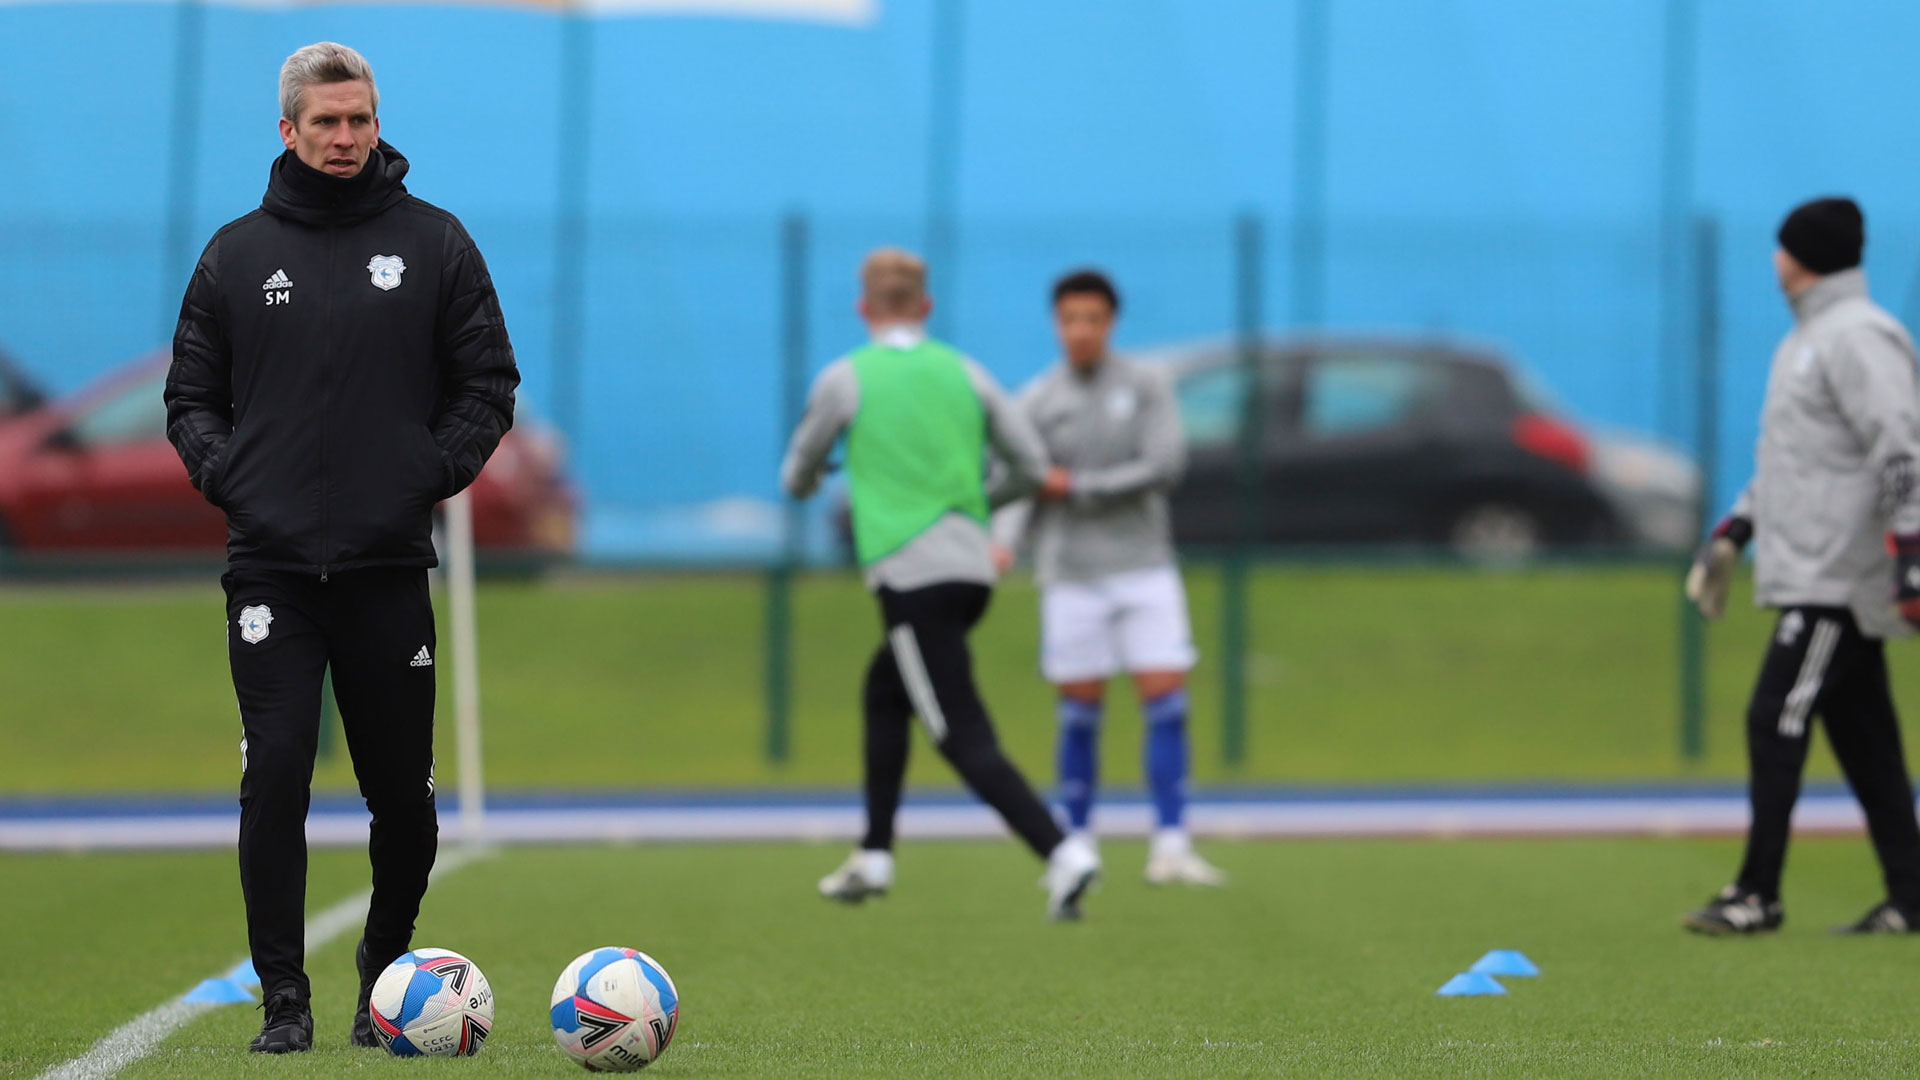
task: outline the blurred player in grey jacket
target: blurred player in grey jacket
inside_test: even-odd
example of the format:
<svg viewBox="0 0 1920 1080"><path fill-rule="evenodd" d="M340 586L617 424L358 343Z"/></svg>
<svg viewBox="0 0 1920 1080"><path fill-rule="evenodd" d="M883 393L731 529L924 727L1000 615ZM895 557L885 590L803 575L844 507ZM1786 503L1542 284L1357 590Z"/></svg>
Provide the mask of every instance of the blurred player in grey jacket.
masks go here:
<svg viewBox="0 0 1920 1080"><path fill-rule="evenodd" d="M1920 495L1914 482L1920 455L1920 370L1909 332L1870 299L1860 261L1865 229L1860 209L1849 199L1825 198L1796 207L1780 228L1774 266L1796 322L1774 353L1752 481L1702 550L1688 578L1687 592L1708 619L1723 613L1731 570L1749 541L1754 541L1756 602L1781 613L1748 710L1751 818L1745 859L1735 882L1682 922L1702 933L1751 933L1775 929L1783 922L1780 886L1793 806L1798 794L1813 717L1824 721L1830 744L1865 814L1889 895L1845 932L1903 932L1920 929L1920 833L1885 661L1884 638L1905 634L1920 617Z"/></svg>
<svg viewBox="0 0 1920 1080"><path fill-rule="evenodd" d="M1090 826L1097 778L1098 739L1106 682L1117 673L1131 674L1147 720L1143 763L1158 818L1145 876L1155 884L1223 885L1226 876L1195 853L1184 822L1188 761L1186 674L1195 662L1184 591L1171 539L1166 493L1180 478L1185 462L1183 432L1167 374L1111 355L1108 342L1120 305L1118 293L1104 274L1080 270L1061 279L1053 290L1054 317L1064 359L1025 389L1019 404L1044 441L1053 466L1035 498L1004 510L994 523L1003 569L1024 540L1032 548L1041 595L1043 675L1058 688L1058 762L1060 797L1073 842L1095 852Z"/></svg>

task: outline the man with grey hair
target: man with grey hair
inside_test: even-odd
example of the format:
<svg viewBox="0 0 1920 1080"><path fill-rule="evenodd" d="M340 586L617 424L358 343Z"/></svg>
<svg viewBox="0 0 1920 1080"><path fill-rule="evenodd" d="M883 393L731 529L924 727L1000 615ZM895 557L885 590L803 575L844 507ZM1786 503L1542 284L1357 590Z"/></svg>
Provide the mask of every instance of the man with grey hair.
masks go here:
<svg viewBox="0 0 1920 1080"><path fill-rule="evenodd" d="M408 947L438 843L432 757L435 627L425 570L438 562L431 537L433 507L471 484L511 424L518 371L490 275L474 243L454 216L407 193L408 160L381 138L372 67L353 49L327 41L295 51L281 70L279 131L287 151L274 162L261 207L215 232L192 274L181 309L165 393L169 435L197 489L227 514L229 569L224 578L229 660L242 720L239 860L252 960L263 985L265 1020L251 1050L276 1053L311 1049L313 1023L304 964L305 823L318 734L322 681L329 669L361 792L371 812L372 900L357 955L362 984L351 1042L377 1046L368 1003L373 978Z"/></svg>

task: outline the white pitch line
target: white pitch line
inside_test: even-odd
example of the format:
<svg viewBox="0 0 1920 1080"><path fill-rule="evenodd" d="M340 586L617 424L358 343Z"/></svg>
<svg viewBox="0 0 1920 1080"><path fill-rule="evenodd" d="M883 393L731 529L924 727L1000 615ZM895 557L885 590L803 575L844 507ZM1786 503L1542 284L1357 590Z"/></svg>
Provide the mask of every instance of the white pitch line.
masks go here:
<svg viewBox="0 0 1920 1080"><path fill-rule="evenodd" d="M42 1073L36 1080L105 1080L151 1053L167 1038L205 1012L219 1007L218 1003L186 1002L183 994L111 1031L86 1053ZM310 953L363 923L371 898L370 890L349 897L314 915L307 923L305 933L306 948ZM436 860L429 880L435 880L492 853L488 848L457 847Z"/></svg>
<svg viewBox="0 0 1920 1080"><path fill-rule="evenodd" d="M167 1037L206 1011L218 1007L212 1003L190 1003L177 998L140 1016L111 1032L86 1053L42 1074L38 1080L103 1080L148 1055Z"/></svg>

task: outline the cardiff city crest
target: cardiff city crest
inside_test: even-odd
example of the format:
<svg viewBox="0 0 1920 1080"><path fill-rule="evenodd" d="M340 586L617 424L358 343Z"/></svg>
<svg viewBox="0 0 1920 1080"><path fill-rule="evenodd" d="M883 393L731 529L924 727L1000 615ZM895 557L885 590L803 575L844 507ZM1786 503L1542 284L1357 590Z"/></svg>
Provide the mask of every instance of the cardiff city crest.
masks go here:
<svg viewBox="0 0 1920 1080"><path fill-rule="evenodd" d="M384 291L394 289L401 284L403 274L406 268L400 256L375 255L367 265L372 284Z"/></svg>
<svg viewBox="0 0 1920 1080"><path fill-rule="evenodd" d="M256 644L269 637L269 628L274 618L269 606L260 605L244 607L238 620L242 639L249 644Z"/></svg>

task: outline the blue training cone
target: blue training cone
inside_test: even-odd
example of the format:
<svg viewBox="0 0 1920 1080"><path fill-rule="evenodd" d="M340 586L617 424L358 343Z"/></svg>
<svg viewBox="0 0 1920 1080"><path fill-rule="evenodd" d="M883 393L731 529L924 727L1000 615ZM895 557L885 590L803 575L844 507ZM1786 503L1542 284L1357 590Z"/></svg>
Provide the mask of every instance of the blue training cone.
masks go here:
<svg viewBox="0 0 1920 1080"><path fill-rule="evenodd" d="M187 1002L220 1004L249 1003L255 1001L252 993L231 979L219 978L210 978L203 981L185 995L183 1000Z"/></svg>
<svg viewBox="0 0 1920 1080"><path fill-rule="evenodd" d="M251 958L240 962L224 977L242 986L251 986L256 987L261 984Z"/></svg>
<svg viewBox="0 0 1920 1080"><path fill-rule="evenodd" d="M1470 968L1468 972L1494 976L1517 977L1535 977L1540 975L1539 968L1522 953L1516 950L1495 950L1487 953Z"/></svg>
<svg viewBox="0 0 1920 1080"><path fill-rule="evenodd" d="M1456 975L1436 992L1441 996L1505 995L1508 991L1492 976L1481 973L1468 972Z"/></svg>

